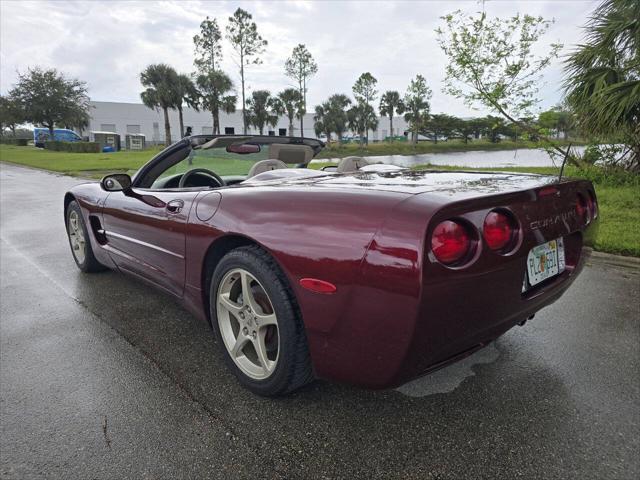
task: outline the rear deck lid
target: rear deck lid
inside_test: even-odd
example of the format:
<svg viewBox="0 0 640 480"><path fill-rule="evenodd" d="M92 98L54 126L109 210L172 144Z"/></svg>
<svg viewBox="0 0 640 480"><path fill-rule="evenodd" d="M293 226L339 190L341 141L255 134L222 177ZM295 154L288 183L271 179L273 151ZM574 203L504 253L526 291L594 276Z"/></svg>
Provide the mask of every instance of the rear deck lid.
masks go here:
<svg viewBox="0 0 640 480"><path fill-rule="evenodd" d="M347 175L329 175L309 178L301 181L311 183L318 187L332 188L365 189L412 194L429 193L441 197L447 201L456 201L480 196L493 195L535 188L558 182L556 177L528 174L489 172L471 172L424 170L417 171L405 169L396 171L368 172L359 172Z"/></svg>

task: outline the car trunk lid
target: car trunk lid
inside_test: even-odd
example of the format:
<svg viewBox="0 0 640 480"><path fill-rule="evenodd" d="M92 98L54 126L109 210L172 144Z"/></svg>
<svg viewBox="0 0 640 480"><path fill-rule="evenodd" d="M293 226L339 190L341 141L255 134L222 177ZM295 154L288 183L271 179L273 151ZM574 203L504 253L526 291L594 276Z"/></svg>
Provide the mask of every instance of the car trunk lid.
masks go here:
<svg viewBox="0 0 640 480"><path fill-rule="evenodd" d="M556 183L557 177L528 174L497 172L474 172L402 169L395 171L360 171L349 174L340 174L320 172L310 176L286 178L260 183L264 185L293 186L310 185L321 188L361 190L360 189L412 194L430 193L434 198L440 197L443 203L483 196L530 189Z"/></svg>

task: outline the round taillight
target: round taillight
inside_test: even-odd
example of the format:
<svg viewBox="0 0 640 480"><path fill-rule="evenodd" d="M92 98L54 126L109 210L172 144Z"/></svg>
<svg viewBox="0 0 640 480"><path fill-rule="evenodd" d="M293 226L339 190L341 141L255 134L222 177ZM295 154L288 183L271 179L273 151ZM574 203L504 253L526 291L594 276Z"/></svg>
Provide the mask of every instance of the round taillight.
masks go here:
<svg viewBox="0 0 640 480"><path fill-rule="evenodd" d="M486 216L483 227L483 234L486 244L493 250L502 250L510 246L513 242L516 230L516 223L510 215L502 212L492 211Z"/></svg>
<svg viewBox="0 0 640 480"><path fill-rule="evenodd" d="M469 253L472 243L471 238L466 228L461 224L451 220L440 222L434 229L431 239L431 248L434 255L438 261L449 266L459 261Z"/></svg>
<svg viewBox="0 0 640 480"><path fill-rule="evenodd" d="M578 194L576 201L576 213L579 219L587 223L589 222L589 208L586 200L582 194Z"/></svg>

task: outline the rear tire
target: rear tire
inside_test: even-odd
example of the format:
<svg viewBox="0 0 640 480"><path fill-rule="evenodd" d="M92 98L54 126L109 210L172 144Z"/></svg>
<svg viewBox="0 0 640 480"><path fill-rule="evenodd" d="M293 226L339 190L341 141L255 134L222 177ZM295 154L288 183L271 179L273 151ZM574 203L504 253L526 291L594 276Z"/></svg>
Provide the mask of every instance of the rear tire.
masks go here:
<svg viewBox="0 0 640 480"><path fill-rule="evenodd" d="M106 270L106 267L99 263L95 257L93 252L88 231L85 224L83 215L78 203L74 200L68 204L65 214L65 223L69 242L73 257L79 269L86 273L93 273Z"/></svg>
<svg viewBox="0 0 640 480"><path fill-rule="evenodd" d="M234 249L221 259L213 274L209 294L212 325L224 351L225 362L241 384L254 393L264 396L277 396L291 392L313 381L314 377L304 327L296 300L283 272L269 254L257 246L247 246Z"/></svg>

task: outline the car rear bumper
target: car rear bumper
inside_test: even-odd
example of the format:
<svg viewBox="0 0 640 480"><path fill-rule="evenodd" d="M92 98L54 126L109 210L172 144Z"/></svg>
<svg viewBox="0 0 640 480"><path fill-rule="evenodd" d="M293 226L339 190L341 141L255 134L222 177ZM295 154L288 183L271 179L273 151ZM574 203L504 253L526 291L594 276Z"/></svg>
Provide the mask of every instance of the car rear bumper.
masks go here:
<svg viewBox="0 0 640 480"><path fill-rule="evenodd" d="M522 289L526 257L515 258L500 269L477 275L462 275L454 281L431 282L425 281L419 301L415 304L393 292L380 293L368 312L350 321L345 317L342 327L321 339L311 334L312 354L318 377L376 389L394 387L453 363L483 347L540 310L558 300L571 285L583 267L592 249L584 246L582 233L577 233L567 242L567 267L564 272L523 293ZM369 332L371 322L380 326L375 332Z"/></svg>
<svg viewBox="0 0 640 480"><path fill-rule="evenodd" d="M559 275L548 280L538 287L524 293L520 292L502 293L498 290L488 297L480 293L469 293L460 299L456 308L446 307L449 301L441 291L435 290L426 294L427 299L425 305L431 305L421 310L411 345L395 379L390 383L400 384L417 377L427 374L461 359L483 347L517 325L525 322L542 309L558 300L571 285L581 271L591 252L590 248L581 246L575 262ZM515 280L509 271L493 273L480 281L499 284ZM523 275L516 277L520 289ZM443 312L437 317L436 311ZM524 272L523 266L519 271Z"/></svg>

